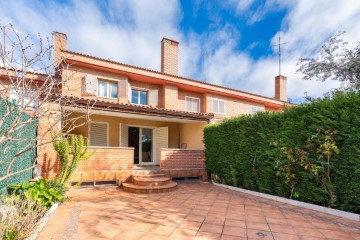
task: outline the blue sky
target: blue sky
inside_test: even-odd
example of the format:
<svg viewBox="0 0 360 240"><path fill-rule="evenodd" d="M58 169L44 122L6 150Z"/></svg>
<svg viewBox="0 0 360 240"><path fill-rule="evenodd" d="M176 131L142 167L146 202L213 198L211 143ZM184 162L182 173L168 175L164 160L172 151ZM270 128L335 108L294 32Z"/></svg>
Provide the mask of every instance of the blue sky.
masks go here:
<svg viewBox="0 0 360 240"><path fill-rule="evenodd" d="M352 45L360 40L360 1L356 0L266 0L214 0L210 1L194 0L111 0L106 1L84 0L31 1L21 0L12 1L0 0L0 24L4 25L10 22L22 33L29 33L34 36L40 32L42 36L51 36L52 30L66 33L68 37L68 48L71 50L156 70L160 70L160 42L163 36L180 42L179 71L180 75L225 86L271 97L274 97L274 77L278 74L277 37L280 32L283 42L289 42L283 48L282 74L288 76L288 96L292 101L302 102L305 90L310 96L318 97L340 84L335 82L304 81L296 71L298 58L316 56L316 51L330 36L339 31L347 31L344 37Z"/></svg>

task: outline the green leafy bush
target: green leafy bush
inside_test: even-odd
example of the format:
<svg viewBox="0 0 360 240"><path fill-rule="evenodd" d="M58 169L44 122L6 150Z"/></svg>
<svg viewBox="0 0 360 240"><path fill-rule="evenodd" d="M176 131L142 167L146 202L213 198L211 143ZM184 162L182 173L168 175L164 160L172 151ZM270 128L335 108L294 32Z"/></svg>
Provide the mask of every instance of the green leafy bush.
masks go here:
<svg viewBox="0 0 360 240"><path fill-rule="evenodd" d="M251 116L242 116L224 121L218 124L212 124L207 126L204 131L204 141L206 149L207 168L212 174L216 174L223 182L233 185L231 178L236 169L238 186L247 189L289 198L293 192L292 197L302 201L327 206L331 205L331 201L336 200L336 209L360 213L360 92L345 93L337 92L332 95L310 103L287 109L283 112L261 113ZM279 149L273 145L281 142L282 146L294 151L298 149L306 151L308 164L316 164L321 168L319 173L322 177L317 177L302 165L291 165L289 169L287 164L295 159L284 157L280 158ZM319 129L327 130L329 129L336 130L336 134L331 136L336 144L336 149L331 145L318 145L316 137L312 139L315 147L309 149L305 148L310 138L317 134ZM326 176L328 151L331 147L331 170L328 177ZM331 179L332 186L326 189L321 185L321 181L327 181ZM329 200L331 192L335 193L337 199ZM292 157L300 157L299 154ZM323 138L322 144L326 143Z"/></svg>
<svg viewBox="0 0 360 240"><path fill-rule="evenodd" d="M19 195L23 196L29 201L33 201L39 203L47 208L49 208L54 204L57 202L60 202L64 200L64 197L60 191L53 187L49 187L45 181L45 180L41 179L36 182L37 183L24 182L21 184L13 184L8 187L10 192Z"/></svg>

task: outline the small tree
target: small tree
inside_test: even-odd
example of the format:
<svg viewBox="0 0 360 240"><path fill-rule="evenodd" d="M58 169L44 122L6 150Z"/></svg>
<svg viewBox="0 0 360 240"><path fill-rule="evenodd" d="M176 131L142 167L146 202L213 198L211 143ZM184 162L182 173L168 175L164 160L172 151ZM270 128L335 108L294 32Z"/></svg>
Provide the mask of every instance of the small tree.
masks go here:
<svg viewBox="0 0 360 240"><path fill-rule="evenodd" d="M346 84L348 89L360 89L360 42L358 42L354 48L350 49L347 48L348 43L339 37L345 32L341 32L331 37L319 50L318 56L314 58L301 58L298 64L300 66L297 71L303 74L305 80L320 79L318 80L325 81L329 79L340 81Z"/></svg>
<svg viewBox="0 0 360 240"><path fill-rule="evenodd" d="M285 144L281 141L274 141L270 144L275 147L275 152L273 151L269 154L275 154L275 162L274 169L276 172L276 176L277 176L283 179L284 183L288 186L290 190L290 194L289 198L298 197L298 192L294 191L299 179L298 178L298 172L300 164L306 156L306 152L299 148L298 147L293 149L288 147L284 145Z"/></svg>
<svg viewBox="0 0 360 240"><path fill-rule="evenodd" d="M58 154L60 159L60 174L58 178L58 182L65 185L67 184L75 171L80 161L87 160L96 152L94 151L89 152L89 141L84 139L84 137L80 135L70 135L69 137L60 139L54 140L53 145L55 150Z"/></svg>
<svg viewBox="0 0 360 240"><path fill-rule="evenodd" d="M330 172L331 168L331 158L335 155L339 154L341 152L337 146L333 136L337 133L336 130L330 130L332 129L325 130L318 128L316 134L308 138L307 144L305 147L307 151L313 152L315 158L304 158L301 163L305 170L309 172L322 187L329 196L329 206L334 207L337 199L335 192L334 186L331 180L331 176Z"/></svg>
<svg viewBox="0 0 360 240"><path fill-rule="evenodd" d="M0 182L8 179L13 176L30 170L35 167L36 163L34 158L32 166L22 169L14 169L13 167L16 160L23 154L31 150L38 149L45 145L50 144L53 139L49 136L51 131L56 130L65 134L82 125L88 122L90 103L84 111L84 115L76 118L68 117L73 111L68 109L79 108L78 104L62 94L62 85L71 79L72 76L64 77L61 72L69 66L61 59L55 62L54 53L53 38L43 38L39 35L35 39L28 34L22 34L18 31L10 24L4 26L0 24L0 34L2 37L0 41L0 97L6 101L0 101L0 109L4 109L4 114L0 114L0 148L2 156L9 156L5 159L0 159L0 169L6 169L0 173ZM36 127L38 122L46 122L38 132L35 137L32 136L24 137L24 134L15 134L25 130L26 126L33 125ZM17 142L23 143L20 149L10 153L14 149L12 144ZM80 117L86 121L78 121ZM24 115L31 116L25 118Z"/></svg>

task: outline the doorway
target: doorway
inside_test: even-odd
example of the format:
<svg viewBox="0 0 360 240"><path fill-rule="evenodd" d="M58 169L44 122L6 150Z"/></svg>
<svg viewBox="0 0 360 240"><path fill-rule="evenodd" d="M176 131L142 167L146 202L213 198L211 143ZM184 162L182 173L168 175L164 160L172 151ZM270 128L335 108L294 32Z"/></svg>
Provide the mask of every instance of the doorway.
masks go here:
<svg viewBox="0 0 360 240"><path fill-rule="evenodd" d="M129 127L128 130L128 146L130 147L134 147L134 164L149 164L153 163L153 129L149 128L133 127Z"/></svg>

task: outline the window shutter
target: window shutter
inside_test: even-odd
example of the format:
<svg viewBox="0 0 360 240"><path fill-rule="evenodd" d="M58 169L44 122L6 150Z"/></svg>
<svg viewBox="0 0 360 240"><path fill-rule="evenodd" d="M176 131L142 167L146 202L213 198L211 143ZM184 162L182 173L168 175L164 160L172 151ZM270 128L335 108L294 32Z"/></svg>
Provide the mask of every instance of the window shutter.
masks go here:
<svg viewBox="0 0 360 240"><path fill-rule="evenodd" d="M218 100L217 99L213 99L212 104L213 102L213 112L216 113L218 112Z"/></svg>
<svg viewBox="0 0 360 240"><path fill-rule="evenodd" d="M90 123L90 145L93 146L108 146L108 125L105 123Z"/></svg>
<svg viewBox="0 0 360 240"><path fill-rule="evenodd" d="M118 97L121 98L127 98L128 93L127 89L128 85L128 81L127 79L125 80L119 80L118 85Z"/></svg>
<svg viewBox="0 0 360 240"><path fill-rule="evenodd" d="M223 114L225 113L225 101L221 101L223 100L219 101L219 112Z"/></svg>
<svg viewBox="0 0 360 240"><path fill-rule="evenodd" d="M120 147L128 147L128 126L126 124L120 123Z"/></svg>
<svg viewBox="0 0 360 240"><path fill-rule="evenodd" d="M88 73L85 77L85 92L92 95L97 95L97 90L98 80L96 76L89 74Z"/></svg>
<svg viewBox="0 0 360 240"><path fill-rule="evenodd" d="M151 89L149 92L149 105L154 106L158 106L158 89Z"/></svg>
<svg viewBox="0 0 360 240"><path fill-rule="evenodd" d="M159 127L161 128L156 128L156 157L155 161L156 163L160 163L161 149L162 148L168 148L168 127Z"/></svg>
<svg viewBox="0 0 360 240"><path fill-rule="evenodd" d="M129 103L131 103L132 93L132 91L131 86L129 82L127 82L127 97L129 101Z"/></svg>

